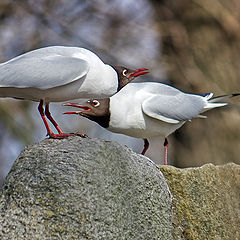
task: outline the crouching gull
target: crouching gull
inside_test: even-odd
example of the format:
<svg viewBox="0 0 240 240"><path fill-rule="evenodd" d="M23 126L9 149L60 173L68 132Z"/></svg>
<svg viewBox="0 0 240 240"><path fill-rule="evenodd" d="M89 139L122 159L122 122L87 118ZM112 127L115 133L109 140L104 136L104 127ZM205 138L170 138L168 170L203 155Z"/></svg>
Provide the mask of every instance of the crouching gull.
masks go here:
<svg viewBox="0 0 240 240"><path fill-rule="evenodd" d="M144 147L142 154L144 155L149 146L148 138L157 136L161 136L165 138L164 144L165 152L165 157L164 164L167 165L168 136L183 125L186 121L190 121L194 118L199 117L206 118L200 114L213 108L225 106L227 103L218 102L224 99L238 95L240 94L233 94L221 96L213 98L213 93L209 93L197 95L185 93L175 88L165 84L153 82L144 82L140 83L130 83L115 95L109 98L101 99L92 99L82 104L72 103L67 103L63 105L67 106L76 107L82 109L79 111L66 112L65 114L77 114L96 122L110 131L123 134L137 138L144 138Z"/></svg>

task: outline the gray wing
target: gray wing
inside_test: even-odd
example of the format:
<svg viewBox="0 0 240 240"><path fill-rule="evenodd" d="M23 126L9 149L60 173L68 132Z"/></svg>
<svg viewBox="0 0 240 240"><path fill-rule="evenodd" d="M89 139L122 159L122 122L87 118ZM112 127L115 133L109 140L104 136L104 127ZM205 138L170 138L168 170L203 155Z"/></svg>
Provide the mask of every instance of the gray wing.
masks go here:
<svg viewBox="0 0 240 240"><path fill-rule="evenodd" d="M156 95L145 100L142 104L142 109L145 114L153 118L170 123L178 123L181 121L186 121L198 116L201 112L205 104L204 98L200 96L191 94L187 94L180 92L178 94L169 96L167 95Z"/></svg>
<svg viewBox="0 0 240 240"><path fill-rule="evenodd" d="M26 88L31 87L41 89L46 89L64 85L81 78L87 74L89 70L89 66L88 62L82 59L74 57L69 56L65 56L52 53L44 55L45 54L38 54L40 55L34 54L25 54L21 56L15 58L5 63L0 64L0 87L11 87Z"/></svg>

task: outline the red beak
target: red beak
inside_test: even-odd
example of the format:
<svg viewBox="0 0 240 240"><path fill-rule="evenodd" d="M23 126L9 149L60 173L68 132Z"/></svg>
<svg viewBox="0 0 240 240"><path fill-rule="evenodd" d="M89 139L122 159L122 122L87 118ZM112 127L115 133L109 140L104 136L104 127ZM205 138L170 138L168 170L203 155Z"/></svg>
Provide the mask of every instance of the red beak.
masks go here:
<svg viewBox="0 0 240 240"><path fill-rule="evenodd" d="M82 106L76 103L64 103L63 106L68 106L80 108L84 110L85 111L91 111L92 109L86 106ZM63 114L78 114L78 115L82 113L82 111L73 111L71 112L66 112Z"/></svg>
<svg viewBox="0 0 240 240"><path fill-rule="evenodd" d="M142 68L138 68L140 69L136 69L136 70L132 75L131 73L130 77L139 77L137 76L143 75L149 73L148 69L149 70L150 69Z"/></svg>

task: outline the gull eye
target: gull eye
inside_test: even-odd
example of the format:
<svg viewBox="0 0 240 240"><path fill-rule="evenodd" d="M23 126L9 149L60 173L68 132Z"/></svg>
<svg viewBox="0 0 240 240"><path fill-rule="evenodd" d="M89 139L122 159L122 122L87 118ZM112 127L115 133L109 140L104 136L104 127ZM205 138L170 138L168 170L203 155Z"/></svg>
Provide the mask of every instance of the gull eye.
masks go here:
<svg viewBox="0 0 240 240"><path fill-rule="evenodd" d="M122 72L123 76L127 76L127 71L128 73L127 69L124 69Z"/></svg>
<svg viewBox="0 0 240 240"><path fill-rule="evenodd" d="M97 107L100 105L100 102L96 100L92 100L92 104L91 102L92 106Z"/></svg>

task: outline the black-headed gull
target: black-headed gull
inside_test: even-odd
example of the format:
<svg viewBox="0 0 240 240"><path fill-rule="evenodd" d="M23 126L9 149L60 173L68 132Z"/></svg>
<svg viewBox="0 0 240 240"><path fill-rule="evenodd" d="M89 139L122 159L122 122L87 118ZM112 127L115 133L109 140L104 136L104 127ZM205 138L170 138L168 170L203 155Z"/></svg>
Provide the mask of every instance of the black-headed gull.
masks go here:
<svg viewBox="0 0 240 240"><path fill-rule="evenodd" d="M81 105L74 103L67 103L63 105L68 106L77 107L83 110L80 111L67 112L64 114L78 114L91 120L96 122L107 129L116 133L120 133L137 138L144 138L144 148L141 154L145 154L149 146L148 138L158 136L163 136L165 139L164 143L165 151L165 159L164 163L167 164L167 154L168 144L167 137L172 133L183 125L187 121L197 117L206 117L199 114L213 108L225 106L228 103L223 103L217 102L226 98L238 95L240 94L233 94L212 98L213 93L208 93L199 95L184 93L175 88L165 84L153 82L146 82L142 83L130 83L115 95L109 98L101 99L93 99L88 101Z"/></svg>
<svg viewBox="0 0 240 240"><path fill-rule="evenodd" d="M148 73L146 68L142 68L134 70L123 67L113 67L103 63L97 55L87 49L75 47L53 46L31 51L0 64L0 97L7 97L30 100L40 102L38 109L40 113L47 130L47 135L53 138L63 138L72 134L67 134L62 131L50 114L49 107L49 102L61 102L81 98L101 98L110 97L122 88L136 77ZM52 122L59 134L54 134L48 125L47 118ZM45 112L42 106L45 105Z"/></svg>

